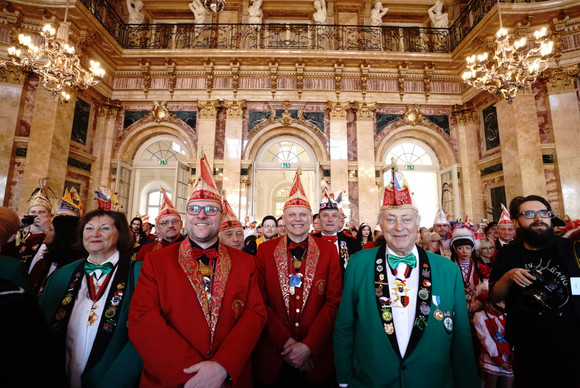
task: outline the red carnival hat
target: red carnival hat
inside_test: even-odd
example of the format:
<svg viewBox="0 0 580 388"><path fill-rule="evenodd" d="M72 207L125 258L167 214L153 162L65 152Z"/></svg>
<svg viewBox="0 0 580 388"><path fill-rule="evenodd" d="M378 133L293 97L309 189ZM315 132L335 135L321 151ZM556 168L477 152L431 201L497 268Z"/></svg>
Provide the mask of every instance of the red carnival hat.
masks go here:
<svg viewBox="0 0 580 388"><path fill-rule="evenodd" d="M228 201L226 200L224 194L224 198L223 202L224 206L224 210L222 218L222 222L219 229L220 232L227 229L237 227L242 227L242 225L238 218L233 211Z"/></svg>
<svg viewBox="0 0 580 388"><path fill-rule="evenodd" d="M502 209L502 213L498 222L498 225L507 224L513 224L509 213L507 209L504 204L501 204Z"/></svg>
<svg viewBox="0 0 580 388"><path fill-rule="evenodd" d="M301 167L298 167L294 179L292 187L287 200L284 205L284 210L290 207L303 207L307 208L311 210L311 207L302 185L300 178L300 176L302 173Z"/></svg>
<svg viewBox="0 0 580 388"><path fill-rule="evenodd" d="M414 203L408 184L403 174L399 172L394 158L392 158L392 163L391 168L392 174L391 181L388 186L385 187L381 210L388 209L403 209L408 208L418 210Z"/></svg>
<svg viewBox="0 0 580 388"><path fill-rule="evenodd" d="M155 222L158 223L161 217L169 215L175 215L180 217L179 213L175 208L171 200L164 189L161 186L162 201L161 203L159 215L156 217ZM145 222L145 219L143 219L143 222Z"/></svg>
<svg viewBox="0 0 580 388"><path fill-rule="evenodd" d="M193 191L188 201L188 204L195 201L214 201L222 206L222 197L217 187L207 160L202 149L199 166L199 175Z"/></svg>
<svg viewBox="0 0 580 388"><path fill-rule="evenodd" d="M324 195L322 201L320 205L319 211L332 210L338 210L339 206L338 202L334 200L334 194L329 194L327 188L325 188L324 193ZM342 196L342 192L341 190L339 197L341 198Z"/></svg>

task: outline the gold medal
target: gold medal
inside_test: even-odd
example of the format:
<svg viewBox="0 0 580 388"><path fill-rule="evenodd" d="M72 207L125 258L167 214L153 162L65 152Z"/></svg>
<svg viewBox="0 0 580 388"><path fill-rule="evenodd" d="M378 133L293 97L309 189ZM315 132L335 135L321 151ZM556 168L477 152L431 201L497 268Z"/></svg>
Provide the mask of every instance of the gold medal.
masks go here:
<svg viewBox="0 0 580 388"><path fill-rule="evenodd" d="M434 318L440 321L444 318L444 315L442 311L438 309L437 308L434 312Z"/></svg>

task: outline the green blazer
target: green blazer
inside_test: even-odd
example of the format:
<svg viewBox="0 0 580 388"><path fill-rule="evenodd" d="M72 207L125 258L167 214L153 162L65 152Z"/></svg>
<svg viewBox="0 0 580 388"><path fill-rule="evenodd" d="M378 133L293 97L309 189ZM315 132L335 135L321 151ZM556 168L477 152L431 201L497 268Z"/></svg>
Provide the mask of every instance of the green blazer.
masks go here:
<svg viewBox="0 0 580 388"><path fill-rule="evenodd" d="M377 261L384 266L379 259L385 259L385 245L377 248L360 251L351 257L345 276L343 294L335 324L334 337L334 350L338 383L348 383L349 387L421 388L425 387L442 388L460 388L479 387L462 277L458 266L444 257L426 252L419 247L419 266L414 269L420 271L419 288L424 290L417 298L417 305L425 303L429 308L423 307L423 314L417 306L416 320L405 356L400 356L395 333L387 335L386 322L381 313L375 288ZM438 310L433 301L433 296L439 296Z"/></svg>
<svg viewBox="0 0 580 388"><path fill-rule="evenodd" d="M11 257L0 255L0 277L9 281L24 289L27 293L31 293L30 287L27 280L27 275L26 268L24 264L21 260Z"/></svg>
<svg viewBox="0 0 580 388"><path fill-rule="evenodd" d="M99 322L99 330L95 339L82 379L83 387L92 388L124 387L129 388L137 386L142 371L143 361L128 337L128 314L132 293L139 275L142 263L120 258L115 276L111 281L111 290L108 295L103 296L102 302L107 304L104 311L110 308L110 302L120 290L124 293L120 306L116 323L112 326L104 313ZM84 274L83 267L86 260L82 259L67 265L56 271L48 280L39 302L56 342L60 357L64 360L64 353L66 345L66 330L71 312ZM67 295L72 295L72 300L66 304L62 301Z"/></svg>

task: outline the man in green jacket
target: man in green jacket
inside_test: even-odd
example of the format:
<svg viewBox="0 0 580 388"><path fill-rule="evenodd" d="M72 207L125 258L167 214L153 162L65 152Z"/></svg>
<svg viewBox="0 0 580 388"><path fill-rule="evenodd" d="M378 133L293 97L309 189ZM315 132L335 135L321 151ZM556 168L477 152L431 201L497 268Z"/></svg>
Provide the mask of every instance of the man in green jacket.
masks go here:
<svg viewBox="0 0 580 388"><path fill-rule="evenodd" d="M426 252L415 245L420 223L420 217L413 203L408 185L393 163L393 181L386 187L379 219L387 244L373 249L364 250L353 255L345 274L343 295L336 320L334 334L334 350L338 381L341 387L419 387L466 388L479 386L467 312L462 276L458 266L441 256Z"/></svg>

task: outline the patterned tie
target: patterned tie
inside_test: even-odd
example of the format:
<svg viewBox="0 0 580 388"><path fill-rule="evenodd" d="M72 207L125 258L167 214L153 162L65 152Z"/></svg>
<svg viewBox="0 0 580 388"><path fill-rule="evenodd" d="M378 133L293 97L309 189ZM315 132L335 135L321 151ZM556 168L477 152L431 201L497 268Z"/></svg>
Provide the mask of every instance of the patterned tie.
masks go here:
<svg viewBox="0 0 580 388"><path fill-rule="evenodd" d="M416 264L416 262L415 257L413 253L410 253L403 257L400 257L392 254L388 254L387 258L389 265L392 269L396 269L399 263L404 263L411 268L415 268Z"/></svg>
<svg viewBox="0 0 580 388"><path fill-rule="evenodd" d="M334 243L338 241L337 235L330 236L326 236L322 235L322 238L332 243Z"/></svg>
<svg viewBox="0 0 580 388"><path fill-rule="evenodd" d="M91 263L87 261L84 266L84 270L89 276L93 276L96 280L99 280L101 276L110 274L112 271L114 267L113 267L112 263L108 262L101 265ZM94 272L98 270L102 271L98 278L94 273Z"/></svg>

